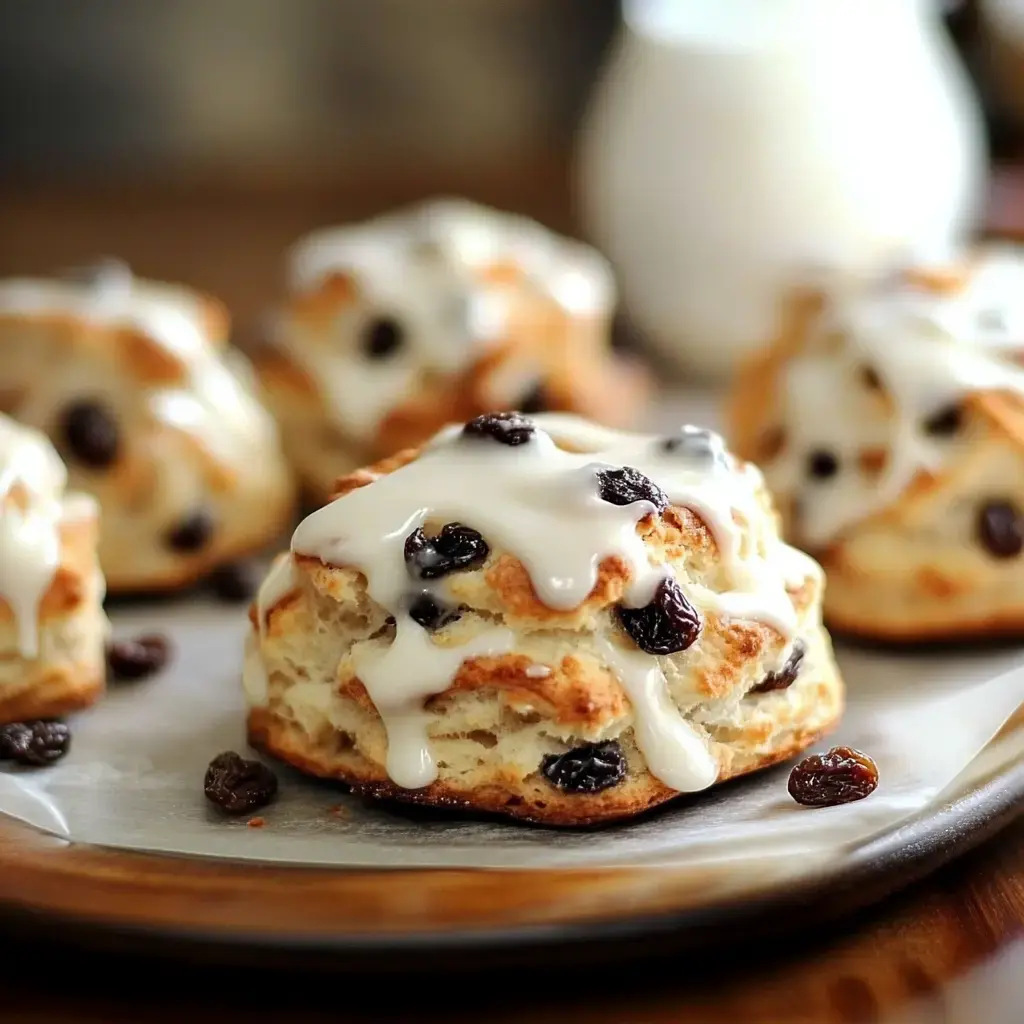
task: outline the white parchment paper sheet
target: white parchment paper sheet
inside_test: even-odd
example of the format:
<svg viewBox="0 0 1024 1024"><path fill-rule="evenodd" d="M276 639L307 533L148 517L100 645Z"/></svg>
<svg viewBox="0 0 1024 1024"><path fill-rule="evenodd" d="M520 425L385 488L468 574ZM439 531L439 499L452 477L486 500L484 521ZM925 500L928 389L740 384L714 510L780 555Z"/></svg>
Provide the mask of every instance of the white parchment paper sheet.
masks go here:
<svg viewBox="0 0 1024 1024"><path fill-rule="evenodd" d="M99 706L73 718L73 747L67 758L47 769L9 768L0 773L0 810L54 834L87 843L167 853L353 867L456 866L482 868L616 865L637 862L682 865L778 857L806 868L895 825L926 806L966 767L1024 699L1023 649L968 657L888 655L851 649L840 653L850 692L846 720L831 742L844 742L868 752L879 764L881 784L867 800L835 808L809 809L796 805L787 794L785 767L690 798L640 821L598 830L558 831L496 821L479 821L369 807L330 784L315 782L282 768L280 798L263 812L265 828L247 828L246 819L226 819L203 798L202 782L207 762L221 750L245 751L243 699L239 682L241 643L247 624L243 610L208 604L170 604L114 614L116 634L163 631L174 643L175 657L166 671L148 680L116 686Z"/></svg>

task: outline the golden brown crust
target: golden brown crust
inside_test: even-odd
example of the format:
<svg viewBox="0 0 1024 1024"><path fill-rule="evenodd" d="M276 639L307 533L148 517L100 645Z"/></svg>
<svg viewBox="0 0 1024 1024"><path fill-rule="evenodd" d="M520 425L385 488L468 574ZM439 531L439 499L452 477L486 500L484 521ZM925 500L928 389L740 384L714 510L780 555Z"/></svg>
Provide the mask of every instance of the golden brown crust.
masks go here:
<svg viewBox="0 0 1024 1024"><path fill-rule="evenodd" d="M16 691L8 695L0 687L0 724L37 719L57 718L91 706L104 694L106 684L105 671L92 662L46 667L28 673Z"/></svg>

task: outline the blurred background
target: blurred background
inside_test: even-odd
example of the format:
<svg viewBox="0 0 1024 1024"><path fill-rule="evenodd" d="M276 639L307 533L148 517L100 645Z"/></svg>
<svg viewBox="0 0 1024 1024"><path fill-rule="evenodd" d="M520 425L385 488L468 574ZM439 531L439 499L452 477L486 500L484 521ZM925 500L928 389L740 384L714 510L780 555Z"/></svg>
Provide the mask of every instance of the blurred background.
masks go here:
<svg viewBox="0 0 1024 1024"><path fill-rule="evenodd" d="M143 274L189 280L219 292L231 303L244 326L280 285L282 249L300 233L320 223L368 215L393 204L445 191L534 215L555 229L578 230L569 183L574 131L621 17L619 0L190 0L8 0L0 12L0 273L44 272L107 252L125 257ZM988 0L980 38L975 4L947 3L943 9L986 95L986 108L997 154L1012 155L1024 113L1024 6L1016 0Z"/></svg>

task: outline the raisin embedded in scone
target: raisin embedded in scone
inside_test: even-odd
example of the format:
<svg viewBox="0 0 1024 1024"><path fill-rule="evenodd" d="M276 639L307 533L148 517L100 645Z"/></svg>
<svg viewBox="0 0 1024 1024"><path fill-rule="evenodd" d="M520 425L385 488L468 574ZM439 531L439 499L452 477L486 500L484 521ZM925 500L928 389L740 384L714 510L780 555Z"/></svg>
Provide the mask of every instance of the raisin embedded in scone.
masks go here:
<svg viewBox="0 0 1024 1024"><path fill-rule="evenodd" d="M252 606L244 674L250 742L310 774L341 779L370 796L474 809L563 826L626 818L664 801L790 757L832 728L842 710L842 685L820 617L821 573L815 562L778 539L773 507L756 468L733 459L715 435L688 428L671 440L601 428L573 416L502 413L447 427L426 444L339 480L335 499L299 524L288 552L279 556Z"/></svg>
<svg viewBox="0 0 1024 1024"><path fill-rule="evenodd" d="M0 414L0 724L52 718L92 704L103 692L105 683L105 645L110 628L102 607L105 585L97 560L98 507L86 494L66 492L66 469L46 437Z"/></svg>
<svg viewBox="0 0 1024 1024"><path fill-rule="evenodd" d="M571 411L619 426L628 426L648 393L647 376L636 361L617 356L610 343L616 292L609 265L593 248L550 232L535 222L464 201L435 199L358 224L317 231L298 241L289 254L289 297L253 358L270 404L281 425L289 456L313 496L322 501L340 474L426 440L446 423L494 410Z"/></svg>
<svg viewBox="0 0 1024 1024"><path fill-rule="evenodd" d="M139 280L124 265L107 261L90 274L58 279L11 279L0 281L0 408L21 422L47 433L67 464L71 486L96 495L101 507L100 559L112 593L169 589L191 584L221 565L265 546L287 527L292 513L294 489L273 418L257 400L255 378L243 357L226 347L229 319L221 303L185 287Z"/></svg>
<svg viewBox="0 0 1024 1024"><path fill-rule="evenodd" d="M769 349L754 356L738 375L729 413L731 441L737 453L759 465L783 515L787 539L818 557L829 579L823 607L827 624L846 633L892 642L969 640L997 634L1024 635L1024 353L1024 250L997 244L966 253L959 264L914 265L900 272L857 280L829 279L792 296L784 329Z"/></svg>

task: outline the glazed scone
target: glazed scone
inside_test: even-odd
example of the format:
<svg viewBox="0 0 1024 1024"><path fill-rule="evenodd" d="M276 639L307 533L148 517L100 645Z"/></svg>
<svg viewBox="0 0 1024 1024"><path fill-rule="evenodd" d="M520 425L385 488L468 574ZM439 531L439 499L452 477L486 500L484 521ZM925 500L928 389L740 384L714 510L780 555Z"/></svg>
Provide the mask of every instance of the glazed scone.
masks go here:
<svg viewBox="0 0 1024 1024"><path fill-rule="evenodd" d="M610 267L594 249L551 233L533 221L458 200L437 199L348 227L319 230L298 241L289 254L289 296L268 330L268 344L253 350L253 359L283 433L289 456L314 499L324 500L338 475L424 441L446 424L498 409L572 411L612 425L628 426L647 395L647 377L637 364L614 354L610 341L616 294Z"/></svg>
<svg viewBox="0 0 1024 1024"><path fill-rule="evenodd" d="M289 527L294 489L274 420L256 398L257 388L246 360L225 346L230 321L221 303L186 288L136 279L122 263L107 262L80 279L13 279L0 281L0 410L49 435L68 465L70 486L95 495L101 506L100 559L111 593L172 589L197 581L219 565L266 546Z"/></svg>
<svg viewBox="0 0 1024 1024"><path fill-rule="evenodd" d="M250 742L309 773L343 780L369 796L493 812L560 826L628 818L654 805L788 758L831 729L840 715L844 691L819 614L822 576L814 561L779 540L773 507L756 468L734 461L715 434L690 427L666 439L600 428L574 416L503 413L444 428L427 444L340 479L336 499L302 521L252 607L245 672Z"/></svg>
<svg viewBox="0 0 1024 1024"><path fill-rule="evenodd" d="M98 505L83 493L66 493L66 468L46 437L0 414L0 723L55 717L95 702L105 687L105 647L110 627L103 611L104 581L97 559Z"/></svg>
<svg viewBox="0 0 1024 1024"><path fill-rule="evenodd" d="M825 621L832 628L867 638L899 642L966 640L1003 633L1024 635L1024 372L1018 364L1024 354L1024 256L1001 246L980 250L950 265L918 266L870 279L835 281L794 294L781 334L769 349L753 358L738 375L728 414L731 443L740 455L759 464L783 514L787 539L814 554L826 570Z"/></svg>

